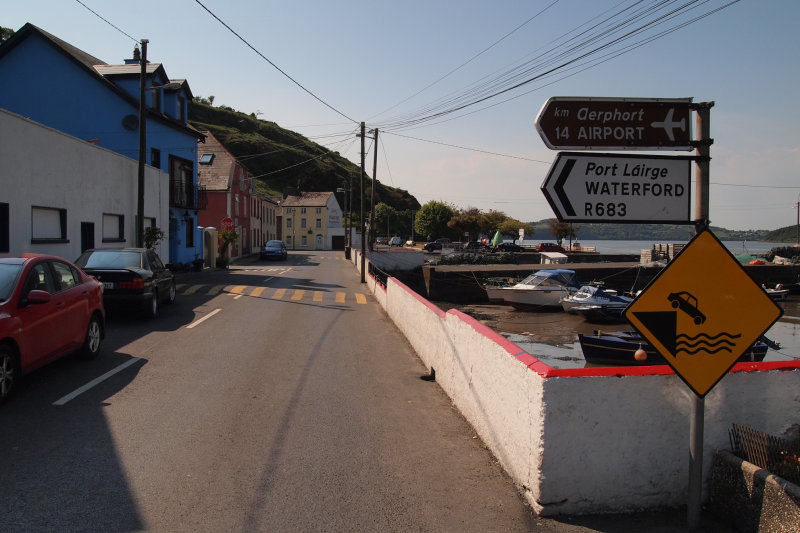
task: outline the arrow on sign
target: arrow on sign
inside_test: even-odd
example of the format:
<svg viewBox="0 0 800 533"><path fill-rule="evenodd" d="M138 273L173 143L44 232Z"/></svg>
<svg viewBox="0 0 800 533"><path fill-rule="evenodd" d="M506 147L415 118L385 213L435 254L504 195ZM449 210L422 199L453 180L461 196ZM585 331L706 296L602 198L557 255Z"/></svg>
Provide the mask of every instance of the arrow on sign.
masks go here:
<svg viewBox="0 0 800 533"><path fill-rule="evenodd" d="M650 223L657 222L679 224L690 223L690 156L642 156L572 152L560 152L541 188L547 200L559 220L569 222Z"/></svg>

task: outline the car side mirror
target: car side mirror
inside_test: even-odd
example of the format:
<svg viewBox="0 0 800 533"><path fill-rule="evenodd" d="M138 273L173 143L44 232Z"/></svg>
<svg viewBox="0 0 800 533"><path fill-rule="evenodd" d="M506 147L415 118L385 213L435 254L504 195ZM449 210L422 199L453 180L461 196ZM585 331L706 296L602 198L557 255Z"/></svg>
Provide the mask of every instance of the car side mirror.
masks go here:
<svg viewBox="0 0 800 533"><path fill-rule="evenodd" d="M41 290L32 290L26 295L25 303L30 304L40 304L47 303L51 301L51 296L48 292Z"/></svg>

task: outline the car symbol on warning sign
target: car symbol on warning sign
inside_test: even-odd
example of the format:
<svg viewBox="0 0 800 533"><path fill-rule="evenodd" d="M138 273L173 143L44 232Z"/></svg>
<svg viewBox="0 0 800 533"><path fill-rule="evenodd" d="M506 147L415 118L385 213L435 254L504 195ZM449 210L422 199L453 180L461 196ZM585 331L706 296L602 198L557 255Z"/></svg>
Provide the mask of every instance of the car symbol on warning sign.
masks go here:
<svg viewBox="0 0 800 533"><path fill-rule="evenodd" d="M704 230L696 235L678 255L625 310L625 317L642 336L655 348L675 371L698 396L703 397L730 369L736 362L782 315L783 311L750 277L740 264L710 231Z"/></svg>

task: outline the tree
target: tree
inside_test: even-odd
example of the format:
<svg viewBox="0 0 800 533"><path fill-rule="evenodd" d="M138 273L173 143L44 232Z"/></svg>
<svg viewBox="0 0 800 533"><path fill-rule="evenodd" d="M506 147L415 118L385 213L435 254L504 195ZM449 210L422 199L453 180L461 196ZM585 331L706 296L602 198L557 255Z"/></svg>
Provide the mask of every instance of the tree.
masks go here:
<svg viewBox="0 0 800 533"><path fill-rule="evenodd" d="M519 230L523 229L526 235L534 236L535 230L533 225L511 218L507 218L496 228L502 235L513 236L515 242L519 237Z"/></svg>
<svg viewBox="0 0 800 533"><path fill-rule="evenodd" d="M560 222L556 219L549 219L548 222L550 234L552 234L556 239L559 246L561 246L564 239L566 237L574 238L579 227L575 228L569 223L564 222Z"/></svg>
<svg viewBox="0 0 800 533"><path fill-rule="evenodd" d="M426 236L430 239L452 234L447 225L456 213L456 209L443 202L437 201L429 201L421 207L415 218L414 227L417 234L422 236Z"/></svg>
<svg viewBox="0 0 800 533"><path fill-rule="evenodd" d="M392 232L394 227L394 233L397 233L398 228L397 224L398 218L397 212L394 208L383 202L379 202L375 207L375 211L374 222L375 226L374 230L375 234L380 234L385 231L387 232L387 238L391 237L390 232Z"/></svg>
<svg viewBox="0 0 800 533"><path fill-rule="evenodd" d="M469 208L456 214L447 222L447 226L459 235L463 235L468 233L473 240L477 239L485 225L485 216L478 208Z"/></svg>
<svg viewBox="0 0 800 533"><path fill-rule="evenodd" d="M157 227L152 226L144 228L144 233L143 238L145 247L149 249L154 249L163 238L164 234L163 230Z"/></svg>
<svg viewBox="0 0 800 533"><path fill-rule="evenodd" d="M0 44L4 43L6 41L12 37L15 33L14 29L4 27L0 27Z"/></svg>

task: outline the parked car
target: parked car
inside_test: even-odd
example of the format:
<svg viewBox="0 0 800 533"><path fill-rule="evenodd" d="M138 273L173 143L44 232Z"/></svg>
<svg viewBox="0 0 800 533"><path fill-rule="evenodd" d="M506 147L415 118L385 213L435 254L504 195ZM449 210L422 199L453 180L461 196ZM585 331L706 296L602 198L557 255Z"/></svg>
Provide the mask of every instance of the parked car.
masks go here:
<svg viewBox="0 0 800 533"><path fill-rule="evenodd" d="M426 243L423 247L425 251L442 250L443 244L447 244L452 241L448 238L440 238L433 241Z"/></svg>
<svg viewBox="0 0 800 533"><path fill-rule="evenodd" d="M397 246L402 247L403 245L403 241L401 237L399 237L395 236L390 239L389 244L391 246Z"/></svg>
<svg viewBox="0 0 800 533"><path fill-rule="evenodd" d="M91 359L99 354L105 330L105 313L103 303L103 287L96 279L84 273L72 263L55 255L25 254L20 257L0 257L0 404L7 399L21 376L64 355L77 352L82 358Z"/></svg>
<svg viewBox="0 0 800 533"><path fill-rule="evenodd" d="M462 249L463 252L486 252L490 250L490 247L479 241L471 241L466 243Z"/></svg>
<svg viewBox="0 0 800 533"><path fill-rule="evenodd" d="M523 247L514 243L504 243L499 244L494 247L494 251L499 252L522 252L526 250Z"/></svg>
<svg viewBox="0 0 800 533"><path fill-rule="evenodd" d="M378 236L380 237L376 237L375 245L386 245L388 244L388 240L386 237Z"/></svg>
<svg viewBox="0 0 800 533"><path fill-rule="evenodd" d="M542 252L559 252L563 253L567 250L555 243L540 243L537 247L537 251Z"/></svg>
<svg viewBox="0 0 800 533"><path fill-rule="evenodd" d="M269 259L286 260L288 256L287 250L284 244L281 240L270 240L261 248L260 257L262 259Z"/></svg>
<svg viewBox="0 0 800 533"><path fill-rule="evenodd" d="M92 249L85 251L74 263L102 283L104 289L103 296L104 304L107 309L114 308L141 311L150 318L157 317L160 303L174 304L176 294L176 286L173 273L165 267L154 250L142 248L126 248L122 249Z"/></svg>

